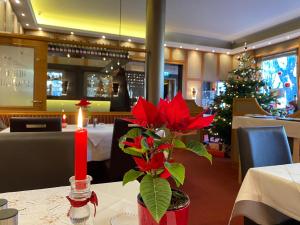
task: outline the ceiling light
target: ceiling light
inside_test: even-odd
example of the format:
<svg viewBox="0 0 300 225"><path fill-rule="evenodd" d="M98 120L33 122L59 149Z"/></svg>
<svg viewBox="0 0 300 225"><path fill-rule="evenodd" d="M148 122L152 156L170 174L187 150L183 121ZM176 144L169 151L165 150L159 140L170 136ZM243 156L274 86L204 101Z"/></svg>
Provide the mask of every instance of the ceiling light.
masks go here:
<svg viewBox="0 0 300 225"><path fill-rule="evenodd" d="M71 35L74 35L74 32L70 32Z"/></svg>
<svg viewBox="0 0 300 225"><path fill-rule="evenodd" d="M212 52L215 53L215 50L213 48Z"/></svg>
<svg viewBox="0 0 300 225"><path fill-rule="evenodd" d="M290 36L285 37L288 39L290 39Z"/></svg>
<svg viewBox="0 0 300 225"><path fill-rule="evenodd" d="M21 13L21 16L25 17L25 13Z"/></svg>
<svg viewBox="0 0 300 225"><path fill-rule="evenodd" d="M269 45L273 44L271 43L273 42L268 42Z"/></svg>
<svg viewBox="0 0 300 225"><path fill-rule="evenodd" d="M167 45L165 42L164 46L166 47Z"/></svg>
<svg viewBox="0 0 300 225"><path fill-rule="evenodd" d="M70 54L68 52L67 57L70 58Z"/></svg>
<svg viewBox="0 0 300 225"><path fill-rule="evenodd" d="M103 35L102 34L102 39L105 39L107 37Z"/></svg>
<svg viewBox="0 0 300 225"><path fill-rule="evenodd" d="M182 48L182 46L179 47Z"/></svg>
<svg viewBox="0 0 300 225"><path fill-rule="evenodd" d="M29 24L28 23L25 24L28 28Z"/></svg>
<svg viewBox="0 0 300 225"><path fill-rule="evenodd" d="M198 51L200 49L198 48L194 49Z"/></svg>
<svg viewBox="0 0 300 225"><path fill-rule="evenodd" d="M229 53L231 52L226 52L227 55L231 54Z"/></svg>
<svg viewBox="0 0 300 225"><path fill-rule="evenodd" d="M129 42L133 41L129 38L128 41Z"/></svg>
<svg viewBox="0 0 300 225"><path fill-rule="evenodd" d="M255 49L256 47L257 46L252 46L252 49Z"/></svg>
<svg viewBox="0 0 300 225"><path fill-rule="evenodd" d="M15 3L20 4L20 0L15 0Z"/></svg>
<svg viewBox="0 0 300 225"><path fill-rule="evenodd" d="M42 28L40 27L37 29L40 31L42 31Z"/></svg>

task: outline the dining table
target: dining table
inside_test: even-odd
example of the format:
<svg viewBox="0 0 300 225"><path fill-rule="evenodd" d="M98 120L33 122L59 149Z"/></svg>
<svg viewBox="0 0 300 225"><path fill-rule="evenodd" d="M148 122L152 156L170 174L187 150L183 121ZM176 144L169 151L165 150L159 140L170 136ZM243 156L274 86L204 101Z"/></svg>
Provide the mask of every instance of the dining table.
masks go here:
<svg viewBox="0 0 300 225"><path fill-rule="evenodd" d="M66 197L69 195L70 190L70 186L65 186L61 187L58 187L43 189L4 193L0 194L0 198L8 200L8 207L18 209L18 225L63 225L72 224L68 216L67 216L70 206L70 204ZM124 225L128 222L128 225L138 225L137 208L137 196L139 192L139 183L135 181L122 186L122 182L116 182L91 185L91 190L95 192L97 195L99 203L97 207L97 212L95 218L95 224L108 225L118 224L115 221L122 219Z"/></svg>
<svg viewBox="0 0 300 225"><path fill-rule="evenodd" d="M86 128L88 132L88 161L103 161L109 159L110 159L113 131L113 124L98 124L94 126L90 123ZM67 127L63 128L62 127L62 132L75 132L78 126L74 125L67 125ZM1 131L3 133L7 133L11 132L9 127Z"/></svg>
<svg viewBox="0 0 300 225"><path fill-rule="evenodd" d="M290 164L253 168L249 169L242 183L233 208L230 223L231 223L236 216L246 216L258 224L267 225L278 224L290 218L300 221L300 163L296 163L294 164Z"/></svg>

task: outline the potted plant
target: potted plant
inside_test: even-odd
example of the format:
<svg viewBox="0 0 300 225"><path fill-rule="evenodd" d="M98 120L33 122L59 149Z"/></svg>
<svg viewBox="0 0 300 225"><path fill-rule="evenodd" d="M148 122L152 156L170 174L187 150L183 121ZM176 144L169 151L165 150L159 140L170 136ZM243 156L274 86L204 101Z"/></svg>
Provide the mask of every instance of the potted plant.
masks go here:
<svg viewBox="0 0 300 225"><path fill-rule="evenodd" d="M120 149L126 153L132 155L137 167L130 170L124 175L123 181L123 185L137 179L140 181L140 193L138 197L139 219L140 225L188 225L188 219L189 198L183 191L172 189L168 179L173 179L177 187L183 185L185 177L185 169L183 165L173 160L173 151L177 149L182 149L190 151L211 161L212 157L207 151L204 145L196 140L186 144L181 141L180 136L187 135L196 130L209 126L214 118L214 116L205 117L201 114L195 117L191 117L186 103L180 92L171 101L161 99L158 105L156 106L140 97L132 112L134 119L126 119L140 127L131 128L128 133L119 139L119 143Z"/></svg>
<svg viewBox="0 0 300 225"><path fill-rule="evenodd" d="M79 103L75 104L77 107L81 107L83 114L83 126L86 127L88 126L89 121L88 108L91 103L87 100L85 99L81 99Z"/></svg>

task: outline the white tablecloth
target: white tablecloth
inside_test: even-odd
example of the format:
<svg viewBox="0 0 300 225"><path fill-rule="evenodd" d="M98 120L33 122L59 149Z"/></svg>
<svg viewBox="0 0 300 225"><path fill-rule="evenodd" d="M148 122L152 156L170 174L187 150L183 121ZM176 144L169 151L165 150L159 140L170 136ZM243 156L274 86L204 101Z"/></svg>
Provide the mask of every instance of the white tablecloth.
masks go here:
<svg viewBox="0 0 300 225"><path fill-rule="evenodd" d="M71 187L59 187L55 188L19 192L15 192L0 194L0 198L4 198L8 200L8 206L11 208L15 208L19 210L19 225L62 225L71 224L67 215L70 205L66 197L69 193ZM136 216L137 214L137 195L139 192L139 186L138 182L133 182L129 183L123 187L121 182L117 182L113 183L109 183L93 185L91 189L96 192L99 200L99 205L97 208L97 214L95 220L95 224L104 225L110 225L110 219L122 213L130 214Z"/></svg>
<svg viewBox="0 0 300 225"><path fill-rule="evenodd" d="M93 125L88 125L87 129L88 131L88 161L101 161L106 160L110 158L111 150L112 139L113 129L113 124L98 124L94 129ZM68 125L67 127L62 129L63 132L73 132L77 129L75 125ZM10 132L10 128L5 128L7 129L1 131L6 133Z"/></svg>
<svg viewBox="0 0 300 225"><path fill-rule="evenodd" d="M245 177L236 199L232 213L232 217L243 215L248 217L256 222L256 223L264 225L278 224L287 219L287 216L300 221L300 163L292 164L276 166L253 168L248 171Z"/></svg>
<svg viewBox="0 0 300 225"><path fill-rule="evenodd" d="M233 118L232 125L232 129L236 129L240 127L247 127L266 126L284 126L286 132L288 137L296 138L300 138L300 131L299 133L300 126L300 122L294 121L279 120L267 118L255 118L243 116L234 116Z"/></svg>

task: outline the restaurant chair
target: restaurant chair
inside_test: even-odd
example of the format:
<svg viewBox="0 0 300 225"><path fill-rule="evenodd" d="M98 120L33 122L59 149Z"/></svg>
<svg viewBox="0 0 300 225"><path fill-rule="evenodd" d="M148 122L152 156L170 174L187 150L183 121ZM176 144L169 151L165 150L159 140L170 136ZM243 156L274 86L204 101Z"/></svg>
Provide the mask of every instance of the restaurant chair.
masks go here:
<svg viewBox="0 0 300 225"><path fill-rule="evenodd" d="M69 179L74 173L74 132L26 132L24 133L0 133L0 178L1 182L0 189L0 193L7 192L28 190L61 186L69 185Z"/></svg>
<svg viewBox="0 0 300 225"><path fill-rule="evenodd" d="M289 144L288 139L283 126L275 126L273 127L255 127L239 128L237 129L238 141L240 152L240 159L242 174L242 178L244 178L248 170L248 169L256 167L269 166L288 164L292 163L292 159L291 152ZM253 221L245 217L244 225L257 225ZM299 222L291 219L281 224L300 224Z"/></svg>
<svg viewBox="0 0 300 225"><path fill-rule="evenodd" d="M52 132L61 131L62 129L61 118L54 118L56 117L50 118L44 118L24 117L14 117L10 118L10 132Z"/></svg>
<svg viewBox="0 0 300 225"><path fill-rule="evenodd" d="M129 155L123 152L119 147L119 139L129 131L133 127L129 127L130 122L120 119L116 119L114 123L111 152L111 158L108 164L108 172L109 182L122 181L123 179L124 174L129 170L135 167L136 167L136 165L131 155Z"/></svg>

